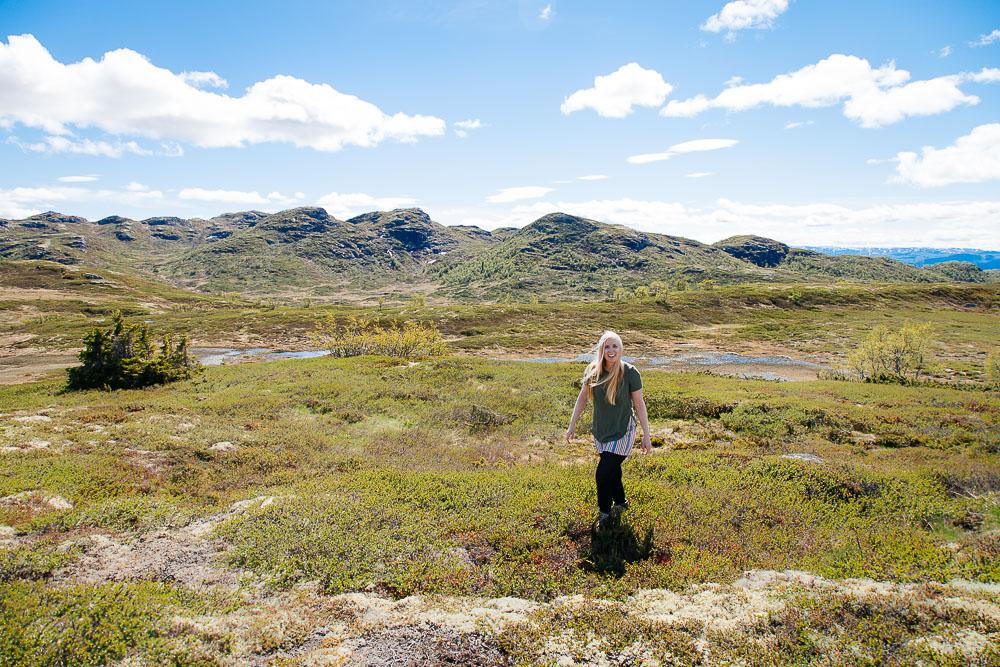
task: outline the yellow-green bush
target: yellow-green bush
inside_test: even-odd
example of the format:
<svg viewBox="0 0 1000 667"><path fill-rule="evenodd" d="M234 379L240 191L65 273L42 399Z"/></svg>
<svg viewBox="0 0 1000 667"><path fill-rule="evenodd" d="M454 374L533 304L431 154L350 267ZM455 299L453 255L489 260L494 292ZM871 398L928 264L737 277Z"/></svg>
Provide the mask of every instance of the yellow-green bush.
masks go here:
<svg viewBox="0 0 1000 667"><path fill-rule="evenodd" d="M319 326L314 336L315 341L330 351L333 356L344 357L367 355L377 355L395 357L422 357L443 355L446 351L446 345L438 329L430 323L408 321L401 323L383 323L377 319L361 317L351 317L345 323L327 322Z"/></svg>

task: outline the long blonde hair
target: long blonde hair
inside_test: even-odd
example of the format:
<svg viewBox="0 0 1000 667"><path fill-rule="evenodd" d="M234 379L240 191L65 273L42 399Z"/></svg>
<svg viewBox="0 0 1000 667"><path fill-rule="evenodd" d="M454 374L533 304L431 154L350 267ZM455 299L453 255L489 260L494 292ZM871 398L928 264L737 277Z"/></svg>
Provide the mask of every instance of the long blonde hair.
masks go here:
<svg viewBox="0 0 1000 667"><path fill-rule="evenodd" d="M592 399L594 387L604 384L608 403L614 405L618 389L623 379L624 373L624 368L622 360L622 353L623 347L621 338L616 332L607 330L602 335L597 344L593 354L593 359L585 369L582 382L587 392L588 399ZM604 345L607 339L617 339L620 348L617 363L609 370L608 375L604 380L599 380L604 368Z"/></svg>

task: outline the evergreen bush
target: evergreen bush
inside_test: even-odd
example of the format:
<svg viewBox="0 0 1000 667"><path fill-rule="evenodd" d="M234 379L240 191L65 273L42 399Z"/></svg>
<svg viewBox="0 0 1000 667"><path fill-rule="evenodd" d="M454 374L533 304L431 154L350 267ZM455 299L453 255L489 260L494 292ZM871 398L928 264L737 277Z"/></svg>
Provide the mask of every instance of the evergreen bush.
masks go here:
<svg viewBox="0 0 1000 667"><path fill-rule="evenodd" d="M156 347L147 324L128 322L119 310L112 314L112 324L106 329L96 328L84 337L84 348L78 356L83 365L68 369L67 390L76 390L98 388L119 389L137 388L189 378L200 366L190 355L186 335L176 340L168 334L163 337L160 345Z"/></svg>

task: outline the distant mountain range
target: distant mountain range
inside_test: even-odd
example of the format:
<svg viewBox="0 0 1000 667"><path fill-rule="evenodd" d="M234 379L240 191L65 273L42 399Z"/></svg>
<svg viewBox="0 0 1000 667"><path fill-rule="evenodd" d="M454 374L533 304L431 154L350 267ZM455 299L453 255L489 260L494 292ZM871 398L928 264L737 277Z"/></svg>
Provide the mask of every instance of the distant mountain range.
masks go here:
<svg viewBox="0 0 1000 667"><path fill-rule="evenodd" d="M983 269L1000 269L1000 251L963 248L938 249L934 248L849 248L827 247L809 247L809 249L832 255L859 255L871 257L886 257L919 267L945 262L956 261L973 263Z"/></svg>
<svg viewBox="0 0 1000 667"><path fill-rule="evenodd" d="M209 219L158 217L136 220L114 216L95 221L51 211L20 220L0 220L0 258L42 260L151 275L171 283L199 290L270 294L291 290L319 294L423 291L461 298L545 297L603 297L620 287L632 289L642 285L705 282L819 282L840 280L867 282L1000 282L1000 271L986 270L969 261L931 261L922 268L884 256L863 256L794 248L759 236L737 236L711 245L684 238L642 232L562 213L551 213L520 229L506 228L490 231L471 226L444 226L418 208L369 213L342 221L320 208L302 207L271 214L258 211L229 213Z"/></svg>

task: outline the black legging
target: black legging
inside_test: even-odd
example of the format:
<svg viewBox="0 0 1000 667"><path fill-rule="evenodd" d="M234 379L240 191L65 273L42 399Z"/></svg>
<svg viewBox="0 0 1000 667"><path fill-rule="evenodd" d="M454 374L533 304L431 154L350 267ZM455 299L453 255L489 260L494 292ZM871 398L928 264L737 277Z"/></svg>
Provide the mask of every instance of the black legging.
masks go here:
<svg viewBox="0 0 1000 667"><path fill-rule="evenodd" d="M627 457L609 452L602 452L595 476L596 480L598 504L601 512L610 512L613 503L622 504L626 502L624 489L622 481L622 473L621 464Z"/></svg>

